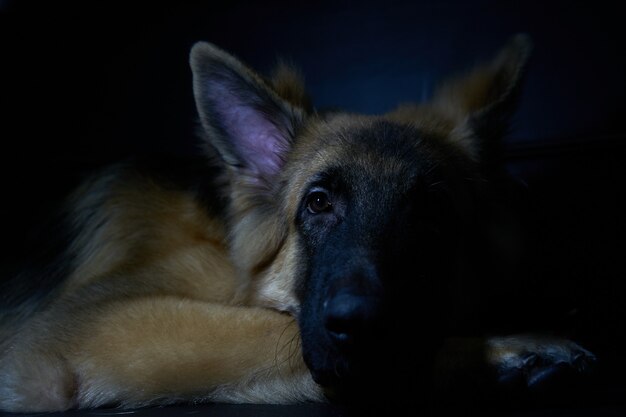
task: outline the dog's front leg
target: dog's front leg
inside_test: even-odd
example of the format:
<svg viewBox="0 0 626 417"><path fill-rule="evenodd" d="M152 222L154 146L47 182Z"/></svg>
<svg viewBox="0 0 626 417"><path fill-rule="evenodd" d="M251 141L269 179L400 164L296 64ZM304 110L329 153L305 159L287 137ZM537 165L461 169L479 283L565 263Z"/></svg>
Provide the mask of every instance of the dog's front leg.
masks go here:
<svg viewBox="0 0 626 417"><path fill-rule="evenodd" d="M0 362L0 409L16 411L56 411L74 407L85 408L104 406L135 407L184 401L214 401L236 403L287 403L323 399L322 391L313 381L302 359L298 326L292 317L269 309L221 305L166 296L105 302L94 308L80 308L65 313L73 316L74 320L41 320L36 328L25 329L23 337L17 338Z"/></svg>
<svg viewBox="0 0 626 417"><path fill-rule="evenodd" d="M467 396L482 401L485 397L508 400L516 396L523 396L531 392L540 393L544 391L548 396L562 388L567 388L568 383L587 373L597 358L593 354L574 342L564 338L530 334L524 334L501 337L479 338L458 338L446 340L438 355L435 368L435 378L439 391L445 394L452 393L462 393Z"/></svg>
<svg viewBox="0 0 626 417"><path fill-rule="evenodd" d="M528 386L532 388L544 384L558 373L563 372L585 373L597 358L590 352L571 340L562 338L539 335L516 335L514 336L489 338L486 343L487 363L495 369L499 383L509 383L521 380Z"/></svg>
<svg viewBox="0 0 626 417"><path fill-rule="evenodd" d="M113 404L133 407L141 405L186 400L204 400L241 403L285 403L308 400L320 400L323 395L301 359L298 326L291 317L271 310L228 306L164 297L113 304L98 318L88 336L77 345L75 353L70 356L71 367L77 372L78 384L77 400L80 407L88 407Z"/></svg>

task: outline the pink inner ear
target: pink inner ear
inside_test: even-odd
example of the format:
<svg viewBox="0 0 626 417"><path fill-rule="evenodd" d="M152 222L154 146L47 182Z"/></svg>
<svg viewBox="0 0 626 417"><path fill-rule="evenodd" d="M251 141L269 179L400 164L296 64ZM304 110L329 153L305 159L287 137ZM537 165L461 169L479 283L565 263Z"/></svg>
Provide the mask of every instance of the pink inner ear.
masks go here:
<svg viewBox="0 0 626 417"><path fill-rule="evenodd" d="M270 176L278 172L282 165L282 155L287 148L287 141L283 133L268 118L263 112L244 102L226 87L218 83L214 83L210 88L221 124L232 142L233 147L238 157L254 172L263 176Z"/></svg>

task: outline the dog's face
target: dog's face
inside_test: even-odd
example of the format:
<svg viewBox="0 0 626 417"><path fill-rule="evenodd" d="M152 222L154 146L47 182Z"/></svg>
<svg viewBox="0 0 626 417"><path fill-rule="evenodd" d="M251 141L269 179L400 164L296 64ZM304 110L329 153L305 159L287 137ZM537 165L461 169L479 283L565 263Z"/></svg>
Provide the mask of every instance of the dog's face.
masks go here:
<svg viewBox="0 0 626 417"><path fill-rule="evenodd" d="M292 312L299 318L304 358L316 381L328 387L355 386L403 362L396 357L425 357L438 335L442 319L450 310L448 291L463 267L464 246L471 245L477 186L489 170L490 155L503 132L516 95L529 48L528 39L519 35L490 63L442 86L429 103L403 107L382 116L358 116L341 113L318 114L310 110L297 76L283 69L271 80L266 81L231 56L209 44L201 43L193 47L191 58L196 101L208 144L224 162L226 178L224 188L230 203L229 217L232 258L249 288L251 302ZM410 333L426 339L430 343L408 343Z"/></svg>
<svg viewBox="0 0 626 417"><path fill-rule="evenodd" d="M405 337L408 322L426 334L434 334L427 327L446 313L446 300L438 300L456 274L455 268L466 218L473 208L467 179L480 175L469 160L454 152L440 137L417 127L383 118L359 118L336 115L324 119L324 128L316 129L311 141L332 144L316 151L309 145L295 145L293 160L288 161L285 172L297 189L287 191L295 198L289 213L303 262L295 282L296 296L301 307L299 317L302 336L304 357L318 383L329 386L346 383L352 387L365 371L370 376L383 357L388 357L387 347L395 346L394 338Z"/></svg>
<svg viewBox="0 0 626 417"><path fill-rule="evenodd" d="M358 117L336 114L319 119L295 144L282 176L286 218L290 219L290 236L295 236L292 248L300 260L293 285L298 306L304 358L317 382L333 389L335 394L348 395L347 390L362 393L362 382L381 380L387 368L396 370L400 359L408 366L407 357L428 358L443 318L449 311L451 300L445 297L456 279L459 257L473 207L473 181L481 176L475 164L434 132L390 118ZM413 343L409 334L426 335L431 339Z"/></svg>

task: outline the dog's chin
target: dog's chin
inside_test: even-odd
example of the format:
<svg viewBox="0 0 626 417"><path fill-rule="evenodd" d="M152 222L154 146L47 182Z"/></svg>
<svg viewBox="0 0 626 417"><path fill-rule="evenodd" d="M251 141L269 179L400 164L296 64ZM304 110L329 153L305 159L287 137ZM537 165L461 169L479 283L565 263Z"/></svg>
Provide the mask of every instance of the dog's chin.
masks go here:
<svg viewBox="0 0 626 417"><path fill-rule="evenodd" d="M317 343L309 345L305 341L303 345L303 353L304 359L308 367L315 382L324 387L330 389L338 389L354 380L357 375L362 373L363 365L359 363L353 352L344 352L340 351L330 344L324 343L318 339Z"/></svg>
<svg viewBox="0 0 626 417"><path fill-rule="evenodd" d="M359 404L372 404L385 403L399 392L407 387L399 386L400 381L394 373L397 372L382 366L381 358L372 357L369 364L362 361L344 357L334 357L334 363L326 363L323 367L311 369L311 374L315 382L322 386L327 399L334 403L354 405Z"/></svg>
<svg viewBox="0 0 626 417"><path fill-rule="evenodd" d="M304 348L304 357L314 381L323 387L327 396L333 401L349 401L356 396L363 397L371 388L380 386L380 381L387 380L385 373L392 371L387 366L389 362L386 355L379 348L372 345L362 346L346 352L338 350L331 346L321 344L308 349Z"/></svg>
<svg viewBox="0 0 626 417"><path fill-rule="evenodd" d="M402 393L407 393L412 398L411 392L424 392L425 379L430 375L433 353L423 341L404 341L400 344L393 344L388 333L382 332L367 340L363 340L347 349L339 349L331 343L325 343L325 337L309 338L305 337L303 341L303 357L315 382L324 388L325 394L331 401L341 403L376 403L395 398Z"/></svg>
<svg viewBox="0 0 626 417"><path fill-rule="evenodd" d="M363 393L368 384L366 381L373 382L371 376L368 378L363 369L350 362L345 358L336 358L333 365L327 363L325 367L311 368L311 374L315 382L322 386L326 395L330 400L338 402L349 401L359 393Z"/></svg>
<svg viewBox="0 0 626 417"><path fill-rule="evenodd" d="M311 368L311 372L314 380L319 384L325 387L334 388L339 388L345 385L352 385L366 378L368 370L364 364L350 357L339 355L334 356L330 355L326 363L321 366Z"/></svg>

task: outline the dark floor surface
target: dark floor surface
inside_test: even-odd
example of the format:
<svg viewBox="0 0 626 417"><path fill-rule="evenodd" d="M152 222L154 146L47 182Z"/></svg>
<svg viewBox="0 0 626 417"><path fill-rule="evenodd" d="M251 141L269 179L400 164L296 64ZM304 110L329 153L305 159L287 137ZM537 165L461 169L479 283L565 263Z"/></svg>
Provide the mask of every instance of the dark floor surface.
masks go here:
<svg viewBox="0 0 626 417"><path fill-rule="evenodd" d="M385 408L378 410L373 409L365 410L355 410L338 406L325 404L275 405L241 405L205 404L192 406L176 406L149 408L134 410L105 409L74 411L62 413L12 414L0 413L3 416L59 416L76 417L99 416L126 416L149 417L175 416L246 417L268 417L272 416L285 417L348 417L369 415L384 416L398 415L415 416L447 415L454 416L467 415L488 416L525 417L550 417L554 416L563 417L601 417L626 416L626 405L573 408L544 408L513 411L499 411L479 409L425 409L418 407L413 408L409 406L400 410Z"/></svg>

